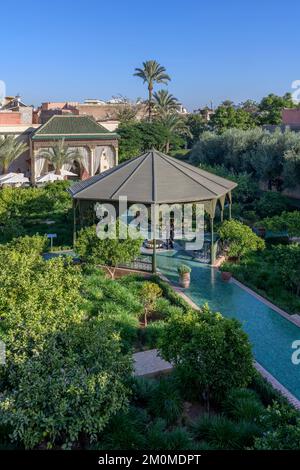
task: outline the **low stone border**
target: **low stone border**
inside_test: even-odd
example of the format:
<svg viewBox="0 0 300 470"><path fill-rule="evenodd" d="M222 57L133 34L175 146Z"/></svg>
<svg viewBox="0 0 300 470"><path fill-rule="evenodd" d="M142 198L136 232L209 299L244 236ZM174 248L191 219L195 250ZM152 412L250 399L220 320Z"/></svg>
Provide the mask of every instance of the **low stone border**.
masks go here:
<svg viewBox="0 0 300 470"><path fill-rule="evenodd" d="M271 384L273 388L280 392L288 401L291 404L297 409L300 410L300 400L299 400L287 389L271 374L265 369L257 362L255 360L254 365L254 366L259 373Z"/></svg>
<svg viewBox="0 0 300 470"><path fill-rule="evenodd" d="M249 293L249 294L253 296L272 309L286 319L291 322L298 327L300 327L300 318L297 314L297 318L293 315L288 314L288 313L265 298L250 288L246 286L236 279L237 278L232 277L230 281L228 281L237 285L242 289Z"/></svg>

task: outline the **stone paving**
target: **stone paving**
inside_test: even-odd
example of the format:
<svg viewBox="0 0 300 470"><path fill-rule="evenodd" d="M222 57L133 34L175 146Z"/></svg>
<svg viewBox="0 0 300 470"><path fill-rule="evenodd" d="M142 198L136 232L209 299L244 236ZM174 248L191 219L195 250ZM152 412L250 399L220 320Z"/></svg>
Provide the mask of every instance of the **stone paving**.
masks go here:
<svg viewBox="0 0 300 470"><path fill-rule="evenodd" d="M133 354L134 364L134 376L144 376L148 377L169 372L172 368L172 364L162 359L158 354L157 348L152 350L144 351Z"/></svg>

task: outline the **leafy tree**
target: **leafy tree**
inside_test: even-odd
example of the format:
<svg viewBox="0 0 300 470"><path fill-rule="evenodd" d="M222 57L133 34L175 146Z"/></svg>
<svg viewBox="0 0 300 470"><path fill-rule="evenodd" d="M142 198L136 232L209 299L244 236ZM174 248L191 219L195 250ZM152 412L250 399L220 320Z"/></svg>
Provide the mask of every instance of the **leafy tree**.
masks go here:
<svg viewBox="0 0 300 470"><path fill-rule="evenodd" d="M10 164L25 152L28 148L27 144L19 141L13 136L10 135L6 136L0 136L0 162L2 169L2 173L7 174Z"/></svg>
<svg viewBox="0 0 300 470"><path fill-rule="evenodd" d="M114 414L126 408L129 389L126 384L131 372L131 357L121 352L120 339L112 324L103 318L85 320L80 324L70 324L66 331L48 338L43 350L38 354L34 354L18 366L16 370L8 374L6 388L3 392L0 406L1 412L0 424L12 427L12 440L25 444L25 448L31 449L39 445L50 447L56 445L70 449L75 442L92 442Z"/></svg>
<svg viewBox="0 0 300 470"><path fill-rule="evenodd" d="M226 319L219 314L215 314L209 311L208 307L204 307L202 312L190 311L184 315L180 314L174 314L162 332L159 349L160 353L164 359L173 363L178 374L190 387L195 387L206 401L208 405L211 399L218 400L225 396L228 391L233 388L246 386L249 382L253 372L251 348L247 335L243 332L239 323L233 319Z"/></svg>
<svg viewBox="0 0 300 470"><path fill-rule="evenodd" d="M120 162L131 158L137 156L142 152L143 144L143 138L141 130L139 124L135 123L124 122L119 125L118 129L118 133L120 137L119 148L119 158Z"/></svg>
<svg viewBox="0 0 300 470"><path fill-rule="evenodd" d="M4 375L18 364L20 358L25 359L35 353L39 354L47 341L47 335L51 335L66 328L71 323L82 319L83 312L79 306L82 302L79 290L81 286L82 279L77 269L66 260L60 259L55 259L45 262L39 254L41 248L39 243L35 243L35 249L29 250L27 242L25 246L22 240L7 247L0 247L0 307L1 313L0 337L6 343L7 351L7 366L2 371Z"/></svg>
<svg viewBox="0 0 300 470"><path fill-rule="evenodd" d="M142 286L141 293L142 300L144 307L144 325L147 326L148 322L148 317L155 309L157 299L162 295L162 291L160 287L156 284L152 282L146 282L148 281L144 282Z"/></svg>
<svg viewBox="0 0 300 470"><path fill-rule="evenodd" d="M136 68L134 75L140 77L144 83L147 83L148 91L148 112L149 122L151 122L152 116L152 105L153 107L152 99L154 83L160 83L165 84L171 80L168 74L166 73L166 69L154 60L150 60L143 63L143 68Z"/></svg>
<svg viewBox="0 0 300 470"><path fill-rule="evenodd" d="M227 252L229 257L235 257L239 260L243 256L253 251L262 250L265 245L264 241L253 232L250 227L247 226L238 221L234 220L228 220L223 222L223 223L219 230L220 239L224 242L227 247Z"/></svg>
<svg viewBox="0 0 300 470"><path fill-rule="evenodd" d="M119 147L120 162L136 156L152 148L154 148L163 151L166 145L167 140L170 139L170 135L163 123L156 121L150 123L143 121L140 122L128 123L121 125L118 129L118 133L121 137Z"/></svg>
<svg viewBox="0 0 300 470"><path fill-rule="evenodd" d="M300 134L290 131L281 132L279 129L273 133L257 128L244 131L240 129L233 129L225 130L221 135L214 132L203 132L200 140L196 143L191 152L191 161L195 164L207 164L213 166L217 165L222 166L231 171L236 175L246 172L250 174L257 181L261 181L268 184L269 189L274 188L279 191L286 187L295 186L298 182L297 178L300 173Z"/></svg>
<svg viewBox="0 0 300 470"><path fill-rule="evenodd" d="M96 226L87 227L82 229L79 234L75 246L75 251L82 259L88 263L96 265L98 264L102 264L106 266L113 280L114 279L115 271L119 264L132 262L140 253L140 249L143 239L141 238L135 240L129 237L125 239L119 239L120 222L119 221L113 226L112 224L111 229L115 228L116 237L100 239L96 233Z"/></svg>
<svg viewBox="0 0 300 470"><path fill-rule="evenodd" d="M243 109L241 108L236 108L231 105L224 105L224 103L217 108L210 121L211 126L220 133L224 132L226 129L235 128L246 130L255 127L256 123L252 115Z"/></svg>
<svg viewBox="0 0 300 470"><path fill-rule="evenodd" d="M48 160L53 166L55 170L55 174L60 175L62 168L64 164L73 162L75 159L80 160L81 158L80 152L78 150L69 148L65 145L64 139L60 139L53 147L43 150L39 152L39 156L44 158Z"/></svg>
<svg viewBox="0 0 300 470"><path fill-rule="evenodd" d="M274 192L265 192L260 198L257 202L256 206L256 210L260 217L271 217L275 215L279 215L283 212L288 209L290 205L288 198L280 193Z"/></svg>
<svg viewBox="0 0 300 470"><path fill-rule="evenodd" d="M271 256L275 265L280 273L280 276L284 285L298 296L300 295L300 247L296 244L285 246L277 246L273 247Z"/></svg>
<svg viewBox="0 0 300 470"><path fill-rule="evenodd" d="M202 114L190 114L187 116L186 123L186 124L189 129L190 135L187 139L189 149L190 148L199 140L201 135L204 131L206 127L205 121L201 115Z"/></svg>
<svg viewBox="0 0 300 470"><path fill-rule="evenodd" d="M287 231L290 237L294 237L292 236L299 237L300 235L300 212L299 210L291 212L283 212L279 215L265 218L255 224L255 226L259 226L263 227L268 230L275 232L282 232Z"/></svg>
<svg viewBox="0 0 300 470"><path fill-rule="evenodd" d="M259 105L259 120L260 124L267 124L276 125L281 124L282 120L281 112L285 108L291 108L295 107L292 98L291 93L287 93L281 97L272 93L262 99Z"/></svg>

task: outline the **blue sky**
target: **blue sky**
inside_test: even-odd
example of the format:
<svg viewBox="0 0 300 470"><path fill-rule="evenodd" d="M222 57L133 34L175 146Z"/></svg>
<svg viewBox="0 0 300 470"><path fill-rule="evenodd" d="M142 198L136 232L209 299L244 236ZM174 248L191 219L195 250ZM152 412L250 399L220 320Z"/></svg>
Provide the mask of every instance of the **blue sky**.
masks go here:
<svg viewBox="0 0 300 470"><path fill-rule="evenodd" d="M20 93L26 103L38 105L42 101L80 101L86 98L108 99L113 95L121 94L133 98L146 96L146 91L141 81L132 75L135 67L140 66L143 60L155 59L165 66L172 79L168 89L191 110L211 102L215 105L226 98L238 102L249 98L258 99L271 92L281 94L291 90L291 82L300 78L300 32L299 27L300 1L240 0L152 0L148 2L141 0L66 0L22 1L11 0L2 2L0 35L1 55L0 80L5 80L8 94Z"/></svg>

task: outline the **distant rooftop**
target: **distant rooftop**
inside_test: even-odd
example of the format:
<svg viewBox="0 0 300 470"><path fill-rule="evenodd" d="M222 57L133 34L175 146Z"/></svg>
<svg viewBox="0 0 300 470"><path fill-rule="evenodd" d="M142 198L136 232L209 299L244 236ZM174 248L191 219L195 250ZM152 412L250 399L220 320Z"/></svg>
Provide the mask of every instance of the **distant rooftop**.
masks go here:
<svg viewBox="0 0 300 470"><path fill-rule="evenodd" d="M64 138L70 138L77 139L75 138L102 139L111 139L117 138L117 134L111 132L93 119L88 116L76 115L67 116L63 115L54 115L44 124L35 131L33 136L33 140L53 139Z"/></svg>

